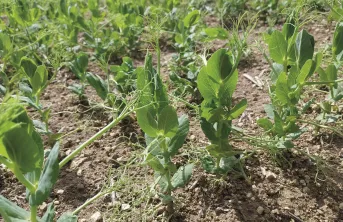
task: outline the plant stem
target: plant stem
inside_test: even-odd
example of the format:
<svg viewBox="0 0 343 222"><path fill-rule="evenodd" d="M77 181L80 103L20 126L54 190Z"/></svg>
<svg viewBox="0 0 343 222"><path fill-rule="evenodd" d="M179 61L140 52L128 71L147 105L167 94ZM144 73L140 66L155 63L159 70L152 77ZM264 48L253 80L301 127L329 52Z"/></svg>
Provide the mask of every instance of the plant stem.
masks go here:
<svg viewBox="0 0 343 222"><path fill-rule="evenodd" d="M25 177L16 165L13 164L12 173L13 171L13 173L16 177L30 192L31 193L35 193L36 189L36 188L30 181L25 178Z"/></svg>
<svg viewBox="0 0 343 222"><path fill-rule="evenodd" d="M37 222L37 206L30 206L30 210L31 214L30 219L31 222Z"/></svg>
<svg viewBox="0 0 343 222"><path fill-rule="evenodd" d="M330 81L326 81L312 82L305 82L304 85L316 85L327 84L331 84L336 83L343 82L343 79L336 79L338 80Z"/></svg>
<svg viewBox="0 0 343 222"><path fill-rule="evenodd" d="M116 125L123 119L131 113L133 111L126 111L124 110L119 116L93 136L89 139L83 143L76 149L70 154L66 157L59 163L59 167L61 168L72 159L86 147L100 137L109 130Z"/></svg>
<svg viewBox="0 0 343 222"><path fill-rule="evenodd" d="M298 119L298 121L304 123L311 124L318 127L330 130L334 132L340 136L343 137L343 133L337 129L333 127L331 127L324 125L319 124L314 122L303 120Z"/></svg>
<svg viewBox="0 0 343 222"><path fill-rule="evenodd" d="M100 192L93 197L89 199L75 210L71 213L74 215L77 215L81 210L90 204L104 195L108 193L109 192Z"/></svg>

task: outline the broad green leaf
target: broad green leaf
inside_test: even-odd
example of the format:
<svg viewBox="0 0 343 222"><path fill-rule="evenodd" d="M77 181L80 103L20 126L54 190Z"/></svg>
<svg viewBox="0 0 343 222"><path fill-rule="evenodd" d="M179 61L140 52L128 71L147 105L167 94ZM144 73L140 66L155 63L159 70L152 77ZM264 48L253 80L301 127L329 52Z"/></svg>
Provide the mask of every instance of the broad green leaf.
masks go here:
<svg viewBox="0 0 343 222"><path fill-rule="evenodd" d="M201 118L200 121L201 126L202 130L206 136L211 142L212 143L217 143L218 139L216 135L216 131L212 124L205 119L206 118Z"/></svg>
<svg viewBox="0 0 343 222"><path fill-rule="evenodd" d="M49 155L44 166L44 168L40 178L36 192L30 196L30 205L37 206L41 204L47 199L51 192L51 190L53 186L56 182L58 177L59 171L59 164L58 160L59 148L59 142L56 142Z"/></svg>
<svg viewBox="0 0 343 222"><path fill-rule="evenodd" d="M230 58L225 49L219 49L211 56L207 63L206 69L210 79L214 82L222 82L219 80L223 80L229 76L232 72L232 64L230 60Z"/></svg>
<svg viewBox="0 0 343 222"><path fill-rule="evenodd" d="M287 57L287 41L286 41L284 36L280 31L276 30L272 33L272 34L269 40L268 44L270 56L276 63L283 64L283 63Z"/></svg>
<svg viewBox="0 0 343 222"><path fill-rule="evenodd" d="M139 108L136 112L137 118L138 123L141 128L148 136L152 137L156 137L158 132L158 128L157 123L155 119L155 117L149 108L150 107L141 107L143 108Z"/></svg>
<svg viewBox="0 0 343 222"><path fill-rule="evenodd" d="M171 137L175 136L176 133L178 129L178 121L177 114L174 108L170 106L166 106L161 112L158 117L158 127L159 131L163 136L172 138Z"/></svg>
<svg viewBox="0 0 343 222"><path fill-rule="evenodd" d="M333 81L337 80L337 69L335 65L331 64L327 67L327 68L325 72L326 72L327 77L327 81Z"/></svg>
<svg viewBox="0 0 343 222"><path fill-rule="evenodd" d="M204 31L208 38L213 39L226 39L228 38L228 34L227 30L226 30L222 28L216 28L208 27L210 28L205 28Z"/></svg>
<svg viewBox="0 0 343 222"><path fill-rule="evenodd" d="M306 30L303 30L297 34L295 45L296 52L297 66L301 69L303 65L304 65L306 61L313 58L314 50L315 41L314 43L314 37L307 32Z"/></svg>
<svg viewBox="0 0 343 222"><path fill-rule="evenodd" d="M266 131L268 131L272 129L274 125L273 124L269 119L265 118L261 118L257 120L257 124Z"/></svg>
<svg viewBox="0 0 343 222"><path fill-rule="evenodd" d="M62 214L58 220L56 221L59 222L77 222L78 218L77 216L72 214L73 213L68 212L63 214Z"/></svg>
<svg viewBox="0 0 343 222"><path fill-rule="evenodd" d="M341 23L337 23L333 39L333 43L332 48L333 54L337 60L338 61L342 61L343 57L343 22L339 22Z"/></svg>
<svg viewBox="0 0 343 222"><path fill-rule="evenodd" d="M205 156L205 157L201 159L201 164L205 171L209 173L215 173L216 168L215 164L216 164L212 157L210 156Z"/></svg>
<svg viewBox="0 0 343 222"><path fill-rule="evenodd" d="M31 87L32 85L32 90L33 94L39 94L44 87L48 79L48 72L45 66L43 65L39 66L38 66L33 77L30 79Z"/></svg>
<svg viewBox="0 0 343 222"><path fill-rule="evenodd" d="M107 85L103 79L99 76L98 75L87 72L86 74L86 78L88 82L96 91L98 95L102 100L106 100L108 92L107 89Z"/></svg>
<svg viewBox="0 0 343 222"><path fill-rule="evenodd" d="M265 104L264 107L264 109L266 113L268 118L273 119L274 119L274 108L272 104Z"/></svg>
<svg viewBox="0 0 343 222"><path fill-rule="evenodd" d="M197 85L199 90L201 94L204 99L209 101L217 98L217 96L219 89L219 84L220 83L211 81L207 73L207 70L205 65L200 71L197 78Z"/></svg>
<svg viewBox="0 0 343 222"><path fill-rule="evenodd" d="M7 131L2 135L0 145L0 151L2 146L5 148L9 157L19 168L23 173L29 172L41 167L43 160L43 153L41 152L42 148L41 149L42 144L36 144L36 141L28 133L26 128L19 127L15 127Z"/></svg>
<svg viewBox="0 0 343 222"><path fill-rule="evenodd" d="M189 131L189 121L186 115L182 115L182 116L178 118L178 129L175 135L171 139L168 143L168 151L170 156L174 156L178 151L179 148L181 148L186 138Z"/></svg>
<svg viewBox="0 0 343 222"><path fill-rule="evenodd" d="M13 46L9 37L9 36L3 33L0 33L0 56L3 57L4 57L9 53L13 51Z"/></svg>
<svg viewBox="0 0 343 222"><path fill-rule="evenodd" d="M287 104L289 100L288 95L289 91L287 81L287 76L284 72L280 74L278 79L276 83L276 87L275 92L278 99L282 104L282 105L286 105Z"/></svg>
<svg viewBox="0 0 343 222"><path fill-rule="evenodd" d="M88 67L88 55L84 53L79 53L75 61L75 64L77 68L80 73L85 73Z"/></svg>
<svg viewBox="0 0 343 222"><path fill-rule="evenodd" d="M181 166L173 176L171 180L173 188L176 188L185 186L187 184L191 177L194 165L195 164L188 164L185 166Z"/></svg>
<svg viewBox="0 0 343 222"><path fill-rule="evenodd" d="M33 60L26 57L23 57L21 60L21 66L24 71L29 78L33 78L34 75L36 71L37 67L36 63Z"/></svg>
<svg viewBox="0 0 343 222"><path fill-rule="evenodd" d="M13 218L13 221L28 220L30 217L30 212L29 212L18 206L14 203L4 197L5 196L0 195L0 213L5 213L6 215L7 216ZM2 216L4 216L3 214Z"/></svg>
<svg viewBox="0 0 343 222"><path fill-rule="evenodd" d="M55 211L54 206L52 203L50 203L47 208L46 212L45 213L41 219L41 222L54 222L55 215Z"/></svg>
<svg viewBox="0 0 343 222"><path fill-rule="evenodd" d="M188 28L192 26L199 21L200 17L200 12L197 10L195 10L191 12L183 19L184 26Z"/></svg>
<svg viewBox="0 0 343 222"><path fill-rule="evenodd" d="M219 95L220 103L225 106L231 104L231 99L236 88L238 80L238 70L236 69L230 76L223 81L219 90Z"/></svg>
<svg viewBox="0 0 343 222"><path fill-rule="evenodd" d="M272 64L273 68L270 74L272 83L275 84L279 76L284 70L284 69L282 64L274 63Z"/></svg>
<svg viewBox="0 0 343 222"><path fill-rule="evenodd" d="M165 169L162 164L158 158L149 153L150 154L147 154L145 161L146 164L150 166L153 170L160 173L160 174L164 174L166 170Z"/></svg>
<svg viewBox="0 0 343 222"><path fill-rule="evenodd" d="M309 76L312 68L313 61L309 59L309 60L306 61L304 65L303 65L297 78L297 82L302 85L304 84L306 80Z"/></svg>
<svg viewBox="0 0 343 222"><path fill-rule="evenodd" d="M241 101L232 108L229 114L228 120L232 120L235 119L242 114L245 110L247 106L247 101L246 99L242 99Z"/></svg>
<svg viewBox="0 0 343 222"><path fill-rule="evenodd" d="M318 67L317 70L318 73L321 81L328 81L328 77L325 71L320 67Z"/></svg>
<svg viewBox="0 0 343 222"><path fill-rule="evenodd" d="M274 126L275 124L274 128L276 133L279 137L284 136L283 122L281 118L278 114L278 113L274 111Z"/></svg>

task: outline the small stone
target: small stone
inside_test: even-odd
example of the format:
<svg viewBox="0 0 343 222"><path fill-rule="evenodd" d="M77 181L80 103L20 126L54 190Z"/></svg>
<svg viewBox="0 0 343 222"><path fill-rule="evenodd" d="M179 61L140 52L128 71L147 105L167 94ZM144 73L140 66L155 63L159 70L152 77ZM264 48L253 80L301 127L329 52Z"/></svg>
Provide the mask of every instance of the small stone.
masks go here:
<svg viewBox="0 0 343 222"><path fill-rule="evenodd" d="M190 138L191 141L193 141L197 138L196 137L195 135L191 135Z"/></svg>
<svg viewBox="0 0 343 222"><path fill-rule="evenodd" d="M215 210L216 215L221 215L219 214L223 213L223 209L221 207L217 207Z"/></svg>
<svg viewBox="0 0 343 222"><path fill-rule="evenodd" d="M251 198L253 196L251 192L250 192L249 193L248 192L246 196L248 197L246 198Z"/></svg>
<svg viewBox="0 0 343 222"><path fill-rule="evenodd" d="M79 169L76 174L78 175L76 176L81 176L82 174L83 169Z"/></svg>
<svg viewBox="0 0 343 222"><path fill-rule="evenodd" d="M60 195L64 193L64 190L60 189L56 191L56 194Z"/></svg>
<svg viewBox="0 0 343 222"><path fill-rule="evenodd" d="M84 219L81 219L80 222L86 222L88 220Z"/></svg>
<svg viewBox="0 0 343 222"><path fill-rule="evenodd" d="M90 221L95 222L101 222L102 220L102 216L100 212L99 211L95 213L90 217Z"/></svg>
<svg viewBox="0 0 343 222"><path fill-rule="evenodd" d="M264 208L261 206L259 206L256 210L258 214L262 215L264 211Z"/></svg>
<svg viewBox="0 0 343 222"><path fill-rule="evenodd" d="M205 216L205 210L204 209L200 209L198 213L198 215L202 218L206 217Z"/></svg>
<svg viewBox="0 0 343 222"><path fill-rule="evenodd" d="M166 207L164 206L162 206L158 208L157 211L157 215L160 215L164 213L166 209Z"/></svg>
<svg viewBox="0 0 343 222"><path fill-rule="evenodd" d="M86 157L82 157L84 158L77 158L73 160L72 161L70 167L71 169L75 169L80 167L80 165L86 161L87 161L88 158Z"/></svg>
<svg viewBox="0 0 343 222"><path fill-rule="evenodd" d="M279 214L279 213L278 209L273 209L271 212L271 214Z"/></svg>
<svg viewBox="0 0 343 222"><path fill-rule="evenodd" d="M340 202L339 209L342 210L343 210L343 201L341 204Z"/></svg>
<svg viewBox="0 0 343 222"><path fill-rule="evenodd" d="M262 173L265 177L267 179L270 181L275 181L277 177L276 174L268 170L267 170L263 167L261 167L261 171Z"/></svg>
<svg viewBox="0 0 343 222"><path fill-rule="evenodd" d="M59 205L60 203L60 202L56 200L55 202L54 200L54 205Z"/></svg>
<svg viewBox="0 0 343 222"><path fill-rule="evenodd" d="M71 154L72 150L70 149L68 149L65 153L67 156Z"/></svg>
<svg viewBox="0 0 343 222"><path fill-rule="evenodd" d="M305 180L301 180L299 181L301 185L306 186L306 181Z"/></svg>
<svg viewBox="0 0 343 222"><path fill-rule="evenodd" d="M310 193L311 192L309 188L308 187L304 187L303 189L303 193Z"/></svg>
<svg viewBox="0 0 343 222"><path fill-rule="evenodd" d="M110 155L113 151L113 148L111 147L106 147L104 148L107 155L110 156Z"/></svg>
<svg viewBox="0 0 343 222"><path fill-rule="evenodd" d="M130 205L128 204L122 204L121 206L121 210L124 211L130 209Z"/></svg>
<svg viewBox="0 0 343 222"><path fill-rule="evenodd" d="M45 211L47 207L47 203L45 202L43 202L39 207L39 208L41 211Z"/></svg>

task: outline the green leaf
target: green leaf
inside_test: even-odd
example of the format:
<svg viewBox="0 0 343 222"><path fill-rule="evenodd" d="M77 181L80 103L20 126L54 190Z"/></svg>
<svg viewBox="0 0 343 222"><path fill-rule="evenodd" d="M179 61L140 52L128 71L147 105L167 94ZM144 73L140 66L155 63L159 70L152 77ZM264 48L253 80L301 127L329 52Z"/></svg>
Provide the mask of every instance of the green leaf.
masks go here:
<svg viewBox="0 0 343 222"><path fill-rule="evenodd" d="M216 145L218 144L212 144L206 147L207 150L211 155L212 156L216 158L220 158L233 156L240 153L240 151L233 151L231 145L227 144L223 145L225 144Z"/></svg>
<svg viewBox="0 0 343 222"><path fill-rule="evenodd" d="M36 63L33 60L26 57L23 57L20 64L22 69L23 69L25 73L29 78L33 78L34 75L36 71L37 67Z"/></svg>
<svg viewBox="0 0 343 222"><path fill-rule="evenodd" d="M309 60L306 61L304 65L303 65L297 78L297 82L302 85L303 85L309 76L312 68L313 61L309 59Z"/></svg>
<svg viewBox="0 0 343 222"><path fill-rule="evenodd" d="M224 80L220 87L218 95L219 95L220 102L223 106L230 105L231 103L231 99L236 88L238 80L238 70L236 69L229 77Z"/></svg>
<svg viewBox="0 0 343 222"><path fill-rule="evenodd" d="M335 57L337 61L342 61L343 57L343 23L341 22L339 23L337 23L334 35L333 40L332 48L333 54Z"/></svg>
<svg viewBox="0 0 343 222"><path fill-rule="evenodd" d="M56 221L59 222L77 222L78 218L77 216L72 214L73 213L68 212L63 214L62 214L58 220Z"/></svg>
<svg viewBox="0 0 343 222"><path fill-rule="evenodd" d="M282 105L286 105L287 104L289 100L288 95L289 91L287 81L287 76L284 72L280 74L278 79L276 83L276 87L275 92L278 99L281 103Z"/></svg>
<svg viewBox="0 0 343 222"><path fill-rule="evenodd" d="M172 185L174 188L183 187L187 184L191 177L194 164L188 164L185 166L181 166L173 176L171 180L172 184Z"/></svg>
<svg viewBox="0 0 343 222"><path fill-rule="evenodd" d="M41 220L41 222L54 222L55 215L55 211L54 206L51 202L48 206L46 211Z"/></svg>
<svg viewBox="0 0 343 222"><path fill-rule="evenodd" d="M59 142L56 142L49 155L40 178L36 192L30 196L30 205L37 206L41 204L47 199L51 192L51 190L53 186L56 182L58 177L59 171L59 164L58 160L59 148Z"/></svg>
<svg viewBox="0 0 343 222"><path fill-rule="evenodd" d="M261 118L257 120L257 124L266 131L268 131L272 129L273 128L273 124L269 119L265 118Z"/></svg>
<svg viewBox="0 0 343 222"><path fill-rule="evenodd" d="M282 119L281 118L278 114L278 113L274 111L274 124L275 124L274 128L276 133L279 137L284 136L283 123Z"/></svg>
<svg viewBox="0 0 343 222"><path fill-rule="evenodd" d="M219 89L219 82L215 82L211 81L207 73L207 70L205 65L200 71L197 78L197 85L200 92L203 98L206 100L216 99Z"/></svg>
<svg viewBox="0 0 343 222"><path fill-rule="evenodd" d="M207 75L208 73L210 79L214 82L218 82L218 81L226 79L232 72L232 63L231 63L229 55L227 53L226 49L219 49L211 56L207 63Z"/></svg>
<svg viewBox="0 0 343 222"><path fill-rule="evenodd" d="M158 128L157 123L155 119L155 117L151 111L151 107L149 110L149 107L141 107L143 108L139 108L136 112L137 118L138 123L140 127L148 136L152 137L156 137L158 132Z"/></svg>
<svg viewBox="0 0 343 222"><path fill-rule="evenodd" d="M286 40L290 39L293 35L295 31L295 22L293 18L293 12L287 19L286 23L283 25L282 32L286 39Z"/></svg>
<svg viewBox="0 0 343 222"><path fill-rule="evenodd" d="M274 63L272 64L273 68L270 74L272 83L275 84L279 76L284 70L284 69L282 64ZM275 69L275 73L274 71Z"/></svg>
<svg viewBox="0 0 343 222"><path fill-rule="evenodd" d="M296 52L297 66L301 69L303 65L304 65L306 61L313 58L314 50L315 41L314 43L314 37L307 32L306 30L303 30L297 34L295 45Z"/></svg>
<svg viewBox="0 0 343 222"><path fill-rule="evenodd" d="M145 163L149 166L155 171L161 173L159 174L164 174L166 170L165 169L162 164L158 158L149 153L149 155L148 153L145 159Z"/></svg>
<svg viewBox="0 0 343 222"><path fill-rule="evenodd" d="M39 66L38 66L33 77L30 80L31 85L32 87L32 91L35 95L39 94L44 87L48 79L48 72L45 66L43 65Z"/></svg>
<svg viewBox="0 0 343 222"><path fill-rule="evenodd" d="M272 34L269 40L268 44L270 56L276 63L283 64L284 61L287 57L287 41L286 41L284 36L280 31L276 30L272 33Z"/></svg>
<svg viewBox="0 0 343 222"><path fill-rule="evenodd" d="M175 136L176 133L178 129L178 121L177 114L174 108L173 107L168 105L162 110L158 117L158 127L159 131L163 136L172 138L171 137Z"/></svg>
<svg viewBox="0 0 343 222"><path fill-rule="evenodd" d="M0 33L0 56L3 57L7 56L9 53L13 51L13 46L9 37L9 36L3 33Z"/></svg>
<svg viewBox="0 0 343 222"><path fill-rule="evenodd" d="M200 121L201 126L202 130L206 136L211 142L211 143L215 143L219 140L218 139L216 135L216 130L213 126L213 124L212 124L205 119L206 118L201 118Z"/></svg>
<svg viewBox="0 0 343 222"><path fill-rule="evenodd" d="M191 12L183 19L184 26L188 28L192 26L199 21L200 17L200 12L197 10L195 10Z"/></svg>
<svg viewBox="0 0 343 222"><path fill-rule="evenodd" d="M108 92L107 89L107 85L103 79L99 76L98 75L87 72L86 74L86 78L89 84L96 90L97 94L102 100L106 100Z"/></svg>
<svg viewBox="0 0 343 222"><path fill-rule="evenodd" d="M211 173L215 173L216 168L215 164L216 164L212 157L210 156L205 156L205 157L201 159L201 162L202 166L206 172Z"/></svg>
<svg viewBox="0 0 343 222"><path fill-rule="evenodd" d="M36 144L36 142L27 131L27 129L22 127L15 127L5 132L1 137L0 146L0 151L2 147L4 147L9 157L19 168L23 173L29 172L41 167L43 161L42 144Z"/></svg>
<svg viewBox="0 0 343 222"><path fill-rule="evenodd" d="M229 114L228 120L232 120L236 118L242 114L245 110L247 106L247 101L246 99L242 99L241 101L232 108Z"/></svg>
<svg viewBox="0 0 343 222"><path fill-rule="evenodd" d="M10 217L14 219L11 221L29 220L30 216L30 212L28 212L9 200L4 197L5 196L0 195L0 214L1 214L5 213L7 217ZM3 214L2 216L4 216Z"/></svg>
<svg viewBox="0 0 343 222"><path fill-rule="evenodd" d="M168 151L170 156L174 156L178 151L179 148L181 148L186 138L189 131L189 121L186 115L182 115L182 116L178 118L178 129L175 135L171 139L168 143Z"/></svg>
<svg viewBox="0 0 343 222"><path fill-rule="evenodd" d="M205 28L204 31L208 38L213 39L226 39L228 38L228 34L227 30L226 30L222 28L218 28L208 27L210 28Z"/></svg>

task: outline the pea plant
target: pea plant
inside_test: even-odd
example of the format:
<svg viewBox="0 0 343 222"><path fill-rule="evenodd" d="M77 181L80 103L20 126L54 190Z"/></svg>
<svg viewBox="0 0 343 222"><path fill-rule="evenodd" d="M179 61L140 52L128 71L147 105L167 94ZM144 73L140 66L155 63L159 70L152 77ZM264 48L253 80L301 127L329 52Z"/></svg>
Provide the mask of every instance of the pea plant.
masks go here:
<svg viewBox="0 0 343 222"><path fill-rule="evenodd" d="M49 204L45 213L42 218L37 218L37 212L38 206L42 204L49 196L52 188L57 180L59 171L58 159L59 147L59 142L56 143L49 153L44 162L44 150L42 141L39 134L35 130L32 122L28 116L24 108L16 102L10 100L6 103L2 103L0 108L2 113L0 121L1 128L0 133L0 162L6 166L26 188L27 192L27 198L31 209L27 211L4 197L0 195L0 213L5 221L32 221L30 222L42 221L47 222L54 221L54 208L53 204ZM61 221L68 221L62 219Z"/></svg>
<svg viewBox="0 0 343 222"><path fill-rule="evenodd" d="M205 66L201 69L197 79L198 87L201 94L204 99L201 105L200 114L201 112L201 127L204 133L211 143L206 149L210 155L203 158L203 166L206 171L212 173L225 175L230 170L239 164L240 155L242 151L237 150L230 144L229 137L233 127L232 121L241 115L247 107L247 100L243 99L234 105L233 100L233 94L237 85L238 77L237 65L239 64L240 55L236 56L224 49L220 49L213 54Z"/></svg>
<svg viewBox="0 0 343 222"><path fill-rule="evenodd" d="M179 187L183 187L190 179L192 172L193 164L189 164L177 167L171 160L176 155L183 144L189 130L189 121L185 115L178 118L176 111L169 103L165 87L162 82L160 76L159 67L155 70L152 65L152 56L148 53L146 56L144 68L138 68L137 75L137 87L141 94L139 101L138 108L136 112L139 125L145 133L147 147L144 152L145 156L144 162L155 171L155 175L156 183L159 184L160 190L159 194L164 203L168 204L169 213L173 208L173 204L172 191Z"/></svg>
<svg viewBox="0 0 343 222"><path fill-rule="evenodd" d="M335 65L329 64L325 70L321 68L323 57L323 53L319 52L314 54L314 37L305 30L298 31L301 25L297 25L292 14L283 27L282 31L276 30L270 34L265 34L265 39L268 45L271 60L266 56L272 68L271 79L272 84L269 88L269 93L271 100L271 104L264 106L268 117L259 119L257 122L274 141L274 145L269 144L269 148L274 154L294 147L292 140L296 139L303 133L305 129L300 129L298 123L308 123L323 128L330 129L341 135L340 131L334 128L318 124L312 121L307 121L303 119L304 114L314 101L313 99L306 103L301 107L302 96L304 91L304 87L310 85L328 85L331 91L331 97L337 99L341 98L337 92L337 85L341 80L337 79L337 69ZM335 61L341 50L341 31L336 29L333 46L333 52L335 55ZM320 105L325 114L331 112L331 104L323 101ZM310 81L314 73L318 73L321 81L317 82Z"/></svg>

